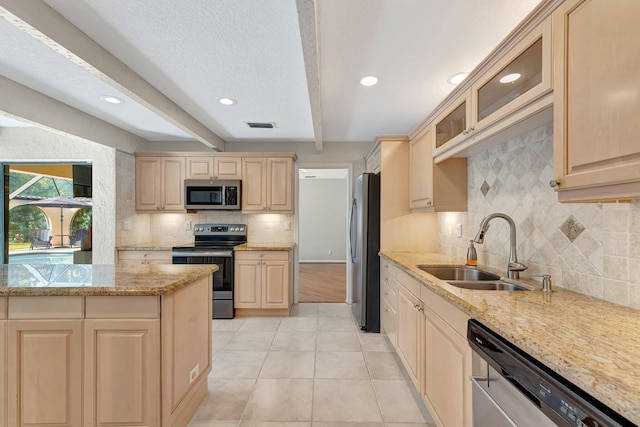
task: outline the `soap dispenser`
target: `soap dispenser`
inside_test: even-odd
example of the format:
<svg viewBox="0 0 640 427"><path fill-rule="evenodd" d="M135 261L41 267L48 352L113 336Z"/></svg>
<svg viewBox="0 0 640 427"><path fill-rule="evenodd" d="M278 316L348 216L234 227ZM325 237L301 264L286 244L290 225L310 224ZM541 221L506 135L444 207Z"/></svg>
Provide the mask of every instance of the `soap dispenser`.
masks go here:
<svg viewBox="0 0 640 427"><path fill-rule="evenodd" d="M473 266L477 266L477 255L473 240L469 240L469 244L467 252L467 256L466 265Z"/></svg>

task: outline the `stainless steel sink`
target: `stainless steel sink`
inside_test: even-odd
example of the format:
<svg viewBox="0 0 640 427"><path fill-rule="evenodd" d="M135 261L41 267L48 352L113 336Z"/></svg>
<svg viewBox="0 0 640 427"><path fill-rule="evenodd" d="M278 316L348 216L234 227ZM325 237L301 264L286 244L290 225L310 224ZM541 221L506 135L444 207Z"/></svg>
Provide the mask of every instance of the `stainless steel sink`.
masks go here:
<svg viewBox="0 0 640 427"><path fill-rule="evenodd" d="M453 286L460 288L476 290L493 290L516 291L525 291L530 290L524 287L508 283L500 280L494 281L463 281L447 281L447 283Z"/></svg>
<svg viewBox="0 0 640 427"><path fill-rule="evenodd" d="M442 267L418 266L418 268L434 276L439 279L447 281L448 284L460 288L476 290L493 290L516 291L525 291L530 289L500 280L499 276L479 269L466 267Z"/></svg>
<svg viewBox="0 0 640 427"><path fill-rule="evenodd" d="M473 268L461 267L440 267L418 266L418 268L442 280L469 281L489 280L496 281L500 279L500 277L494 274Z"/></svg>

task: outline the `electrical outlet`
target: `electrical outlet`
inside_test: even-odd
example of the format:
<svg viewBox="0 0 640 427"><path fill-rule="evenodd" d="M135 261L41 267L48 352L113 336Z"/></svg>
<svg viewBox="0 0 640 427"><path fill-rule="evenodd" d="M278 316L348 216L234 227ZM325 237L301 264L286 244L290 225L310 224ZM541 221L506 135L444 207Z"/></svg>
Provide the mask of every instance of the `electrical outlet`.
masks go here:
<svg viewBox="0 0 640 427"><path fill-rule="evenodd" d="M199 364L196 364L194 368L189 372L189 384L191 384L197 377L199 373Z"/></svg>
<svg viewBox="0 0 640 427"><path fill-rule="evenodd" d="M124 220L126 221L123 221L122 229L126 231L131 230L131 223L132 222Z"/></svg>
<svg viewBox="0 0 640 427"><path fill-rule="evenodd" d="M191 221L186 221L185 224L185 231L187 231L191 230L192 226L192 225Z"/></svg>
<svg viewBox="0 0 640 427"><path fill-rule="evenodd" d="M285 221L284 225L284 229L287 230L291 230L291 221Z"/></svg>
<svg viewBox="0 0 640 427"><path fill-rule="evenodd" d="M456 224L456 234L458 238L461 238L462 236L462 224Z"/></svg>
<svg viewBox="0 0 640 427"><path fill-rule="evenodd" d="M328 250L328 255L332 255L332 250Z"/></svg>

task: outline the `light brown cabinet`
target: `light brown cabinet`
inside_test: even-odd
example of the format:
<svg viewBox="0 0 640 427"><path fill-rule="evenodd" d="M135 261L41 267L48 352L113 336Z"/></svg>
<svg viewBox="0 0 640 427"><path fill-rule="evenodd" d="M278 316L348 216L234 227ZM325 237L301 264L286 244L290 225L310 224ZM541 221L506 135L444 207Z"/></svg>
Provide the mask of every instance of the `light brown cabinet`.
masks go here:
<svg viewBox="0 0 640 427"><path fill-rule="evenodd" d="M243 157L242 162L242 178L243 182L242 193L242 210L246 212L259 212L263 211L278 212L293 212L293 159L289 157Z"/></svg>
<svg viewBox="0 0 640 427"><path fill-rule="evenodd" d="M451 158L437 164L433 163L432 151L434 132L432 125L427 127L410 141L410 207L412 211L467 211L467 158Z"/></svg>
<svg viewBox="0 0 640 427"><path fill-rule="evenodd" d="M398 296L399 283L393 275L393 266L383 259L381 261L381 333L386 334L394 347L397 347L397 318Z"/></svg>
<svg viewBox="0 0 640 427"><path fill-rule="evenodd" d="M554 62L554 178L557 183L558 200L562 202L580 202L640 198L640 145L637 140L640 133L640 103L638 74L640 70L640 32L636 20L640 13L640 2L634 1L607 2L591 0L567 0L553 13Z"/></svg>
<svg viewBox="0 0 640 427"><path fill-rule="evenodd" d="M434 126L433 155L437 163L470 149L488 138L528 118L550 106L552 85L552 61L551 19L547 18L527 34L471 82L469 87L447 106L431 121Z"/></svg>
<svg viewBox="0 0 640 427"><path fill-rule="evenodd" d="M73 319L58 319L56 320L8 320L7 325L7 395L9 399L7 414L8 425L17 427L43 425L70 426L82 426L82 399L77 398L82 395L82 326L82 320Z"/></svg>
<svg viewBox="0 0 640 427"><path fill-rule="evenodd" d="M171 264L172 260L171 251L148 251L126 250L117 250L117 264L122 265L152 264Z"/></svg>
<svg viewBox="0 0 640 427"><path fill-rule="evenodd" d="M234 303L236 309L274 309L289 310L292 302L292 289L290 251L241 251L236 253L235 260L235 271Z"/></svg>
<svg viewBox="0 0 640 427"><path fill-rule="evenodd" d="M186 156L186 178L189 179L241 179L242 175L241 170L241 157L234 157L203 155L198 156Z"/></svg>
<svg viewBox="0 0 640 427"><path fill-rule="evenodd" d="M185 157L150 157L136 156L136 210L152 212L184 212L184 193Z"/></svg>
<svg viewBox="0 0 640 427"><path fill-rule="evenodd" d="M160 344L160 321L156 319L86 319L84 327L84 393L85 397L84 420L86 426L131 425L152 427L160 425Z"/></svg>
<svg viewBox="0 0 640 427"><path fill-rule="evenodd" d="M422 339L423 312L422 303L410 292L404 286L400 286L397 294L398 298L397 323L397 352L404 364L411 379L419 392L421 389L421 379L423 374L422 361L423 354Z"/></svg>

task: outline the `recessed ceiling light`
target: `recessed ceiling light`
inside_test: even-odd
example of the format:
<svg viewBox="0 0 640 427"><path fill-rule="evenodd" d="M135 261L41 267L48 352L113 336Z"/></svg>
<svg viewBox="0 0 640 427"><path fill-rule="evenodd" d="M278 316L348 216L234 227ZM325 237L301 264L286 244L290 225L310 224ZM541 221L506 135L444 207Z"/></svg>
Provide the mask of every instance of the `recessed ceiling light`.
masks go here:
<svg viewBox="0 0 640 427"><path fill-rule="evenodd" d="M513 82L517 80L521 77L521 74L519 73L512 73L506 75L499 79L500 83L509 83Z"/></svg>
<svg viewBox="0 0 640 427"><path fill-rule="evenodd" d="M452 84L456 85L462 82L469 74L469 72L462 72L454 75L449 78L448 81L451 85Z"/></svg>
<svg viewBox="0 0 640 427"><path fill-rule="evenodd" d="M223 98L219 99L219 102L224 105L227 106L233 105L237 103L237 101L233 99L229 98Z"/></svg>
<svg viewBox="0 0 640 427"><path fill-rule="evenodd" d="M372 86L378 83L378 78L374 76L364 76L360 81L361 85L366 86Z"/></svg>
<svg viewBox="0 0 640 427"><path fill-rule="evenodd" d="M99 98L105 102L112 104L121 104L125 102L123 100L113 96L102 96Z"/></svg>

